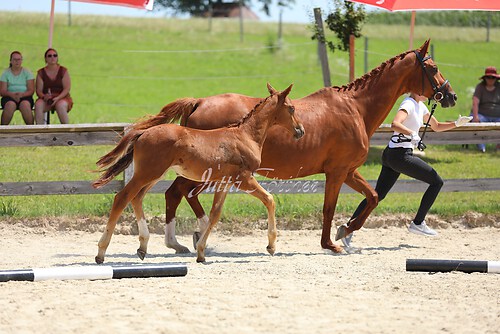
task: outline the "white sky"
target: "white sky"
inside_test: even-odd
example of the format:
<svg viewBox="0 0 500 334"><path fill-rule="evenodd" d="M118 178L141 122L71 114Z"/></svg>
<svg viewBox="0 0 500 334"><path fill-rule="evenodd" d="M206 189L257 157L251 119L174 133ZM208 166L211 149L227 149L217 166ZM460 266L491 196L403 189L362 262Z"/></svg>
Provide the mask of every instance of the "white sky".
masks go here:
<svg viewBox="0 0 500 334"><path fill-rule="evenodd" d="M102 5L82 3L71 1L71 14L88 14L118 16L160 17L166 14L163 12L159 12L142 10L118 6ZM328 0L297 0L292 9L286 8L283 11L283 22L310 23L313 21L313 8L318 7L322 8L323 13L331 12L332 6ZM37 12L50 13L51 0L0 0L0 11L14 11ZM256 0L252 0L252 10L259 16L262 21L279 21L279 10L276 6L271 9L271 18L259 11L260 6ZM55 0L55 12L64 14L68 13L68 1L60 0Z"/></svg>

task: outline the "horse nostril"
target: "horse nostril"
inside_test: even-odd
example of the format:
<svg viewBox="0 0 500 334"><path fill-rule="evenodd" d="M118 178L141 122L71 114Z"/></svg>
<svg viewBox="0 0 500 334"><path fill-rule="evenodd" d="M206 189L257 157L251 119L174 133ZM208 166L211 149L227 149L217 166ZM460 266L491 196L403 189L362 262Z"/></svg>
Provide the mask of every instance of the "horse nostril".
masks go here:
<svg viewBox="0 0 500 334"><path fill-rule="evenodd" d="M458 100L458 98L456 94L453 94L453 100L456 101Z"/></svg>

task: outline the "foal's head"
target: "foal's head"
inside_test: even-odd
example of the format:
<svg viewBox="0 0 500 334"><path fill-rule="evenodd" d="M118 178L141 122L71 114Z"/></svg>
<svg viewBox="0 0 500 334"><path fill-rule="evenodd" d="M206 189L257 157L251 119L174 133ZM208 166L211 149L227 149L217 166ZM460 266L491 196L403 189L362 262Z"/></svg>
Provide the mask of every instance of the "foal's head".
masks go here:
<svg viewBox="0 0 500 334"><path fill-rule="evenodd" d="M420 69L415 72L419 74L415 78L416 88L413 92L423 95L440 103L442 107L453 107L457 99L457 96L453 90L448 80L445 79L430 56L426 56L430 40L427 40L420 48L414 51L416 59L414 65Z"/></svg>
<svg viewBox="0 0 500 334"><path fill-rule="evenodd" d="M276 105L275 116L273 124L276 124L282 126L290 132L296 139L300 139L305 133L304 128L300 120L295 113L295 108L292 103L291 99L288 96L293 86L293 83L287 88L284 91L280 92L275 89L268 83L267 86L272 99L276 96Z"/></svg>

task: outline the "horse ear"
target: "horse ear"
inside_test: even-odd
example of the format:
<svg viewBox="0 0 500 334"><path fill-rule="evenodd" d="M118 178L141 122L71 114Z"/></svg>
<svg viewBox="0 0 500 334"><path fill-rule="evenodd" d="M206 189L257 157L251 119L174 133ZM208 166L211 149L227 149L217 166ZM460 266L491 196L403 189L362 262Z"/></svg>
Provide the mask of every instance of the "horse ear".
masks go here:
<svg viewBox="0 0 500 334"><path fill-rule="evenodd" d="M286 98L290 92L293 86L293 84L290 85L290 86L283 91L278 94L278 102L279 104L283 104L285 102Z"/></svg>
<svg viewBox="0 0 500 334"><path fill-rule="evenodd" d="M288 96L288 95L290 92L293 86L293 84L292 84L282 92L281 95L283 98L287 96Z"/></svg>
<svg viewBox="0 0 500 334"><path fill-rule="evenodd" d="M429 40L428 38L420 48L420 53L423 57L426 53L427 55L427 51L430 43L430 37Z"/></svg>
<svg viewBox="0 0 500 334"><path fill-rule="evenodd" d="M267 88L270 94L272 95L277 93L278 91L273 87L272 87L270 83L267 83Z"/></svg>

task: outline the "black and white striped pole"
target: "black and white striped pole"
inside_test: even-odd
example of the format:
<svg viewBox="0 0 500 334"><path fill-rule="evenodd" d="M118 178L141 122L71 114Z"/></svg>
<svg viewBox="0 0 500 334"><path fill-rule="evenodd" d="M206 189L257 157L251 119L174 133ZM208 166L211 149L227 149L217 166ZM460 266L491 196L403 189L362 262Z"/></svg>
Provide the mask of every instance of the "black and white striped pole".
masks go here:
<svg viewBox="0 0 500 334"><path fill-rule="evenodd" d="M168 265L156 264L154 265L118 266L76 266L58 267L40 268L7 270L0 270L0 282L15 281L32 281L55 280L76 280L80 279L97 280L111 279L134 278L167 277L173 277L184 276L188 273L186 265L180 264L170 264Z"/></svg>
<svg viewBox="0 0 500 334"><path fill-rule="evenodd" d="M446 260L424 259L406 259L406 271L435 272L449 272L456 271L468 273L478 272L481 273L500 273L500 261L482 261L460 260Z"/></svg>

